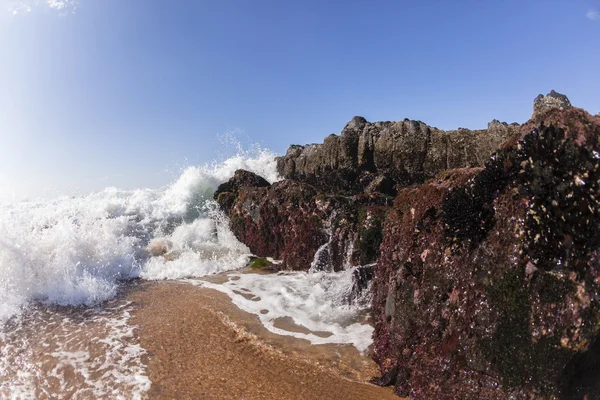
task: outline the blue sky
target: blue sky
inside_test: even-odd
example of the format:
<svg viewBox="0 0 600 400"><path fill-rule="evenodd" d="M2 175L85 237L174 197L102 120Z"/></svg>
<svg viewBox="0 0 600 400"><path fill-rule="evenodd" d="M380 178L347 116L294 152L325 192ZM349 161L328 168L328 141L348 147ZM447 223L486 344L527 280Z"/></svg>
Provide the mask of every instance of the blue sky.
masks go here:
<svg viewBox="0 0 600 400"><path fill-rule="evenodd" d="M234 131L281 154L289 144L319 142L329 133L338 133L355 114L374 120L418 119L443 129L482 128L492 119L523 122L529 118L534 96L555 89L568 95L574 105L600 113L600 0L503 0L343 1L217 0L162 1L148 0L80 0L77 4L63 0L0 0L0 199L87 193L110 185L122 188L161 187L177 176L172 174L182 165L199 164L215 159L219 135Z"/></svg>

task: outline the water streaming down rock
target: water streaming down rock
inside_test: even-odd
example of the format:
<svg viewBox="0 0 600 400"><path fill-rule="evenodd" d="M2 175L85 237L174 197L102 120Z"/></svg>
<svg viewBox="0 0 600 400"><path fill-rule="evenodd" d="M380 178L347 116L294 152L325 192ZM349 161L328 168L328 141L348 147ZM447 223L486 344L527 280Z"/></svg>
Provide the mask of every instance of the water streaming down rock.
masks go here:
<svg viewBox="0 0 600 400"><path fill-rule="evenodd" d="M334 210L327 220L325 225L323 231L328 238L327 242L320 247L316 252L307 273L324 272L334 272L334 267L332 262L331 247L333 241L332 228L332 224L337 214ZM351 265L349 263L343 267L344 270Z"/></svg>

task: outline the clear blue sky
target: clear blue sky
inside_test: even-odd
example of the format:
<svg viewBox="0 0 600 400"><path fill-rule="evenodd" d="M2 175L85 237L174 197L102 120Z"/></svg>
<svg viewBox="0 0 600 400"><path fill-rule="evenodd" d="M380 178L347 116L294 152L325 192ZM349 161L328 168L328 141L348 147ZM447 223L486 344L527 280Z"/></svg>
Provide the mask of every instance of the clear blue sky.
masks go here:
<svg viewBox="0 0 600 400"><path fill-rule="evenodd" d="M185 164L200 164L215 158L216 135L239 129L251 140L282 154L289 144L319 142L329 133L338 133L354 114L372 120L418 119L444 129L485 127L490 119L523 122L529 118L534 96L555 89L568 95L573 104L600 113L600 0L459 0L395 1L187 0L80 0L74 13L70 6L57 10L65 0L0 0L0 195L35 196L49 193L82 194L111 185L123 188L160 187L175 177L163 171Z"/></svg>

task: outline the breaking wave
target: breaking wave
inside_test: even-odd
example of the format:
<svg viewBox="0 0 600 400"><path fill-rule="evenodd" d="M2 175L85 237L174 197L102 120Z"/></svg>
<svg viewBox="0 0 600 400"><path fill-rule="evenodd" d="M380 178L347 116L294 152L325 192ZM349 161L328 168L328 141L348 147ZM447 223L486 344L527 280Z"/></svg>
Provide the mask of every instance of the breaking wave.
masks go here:
<svg viewBox="0 0 600 400"><path fill-rule="evenodd" d="M228 228L226 217L221 214L212 198L219 184L229 179L237 169L251 170L272 182L278 179L274 160L275 154L270 151L259 149L250 153L242 152L217 164L186 168L178 179L166 188L158 189L120 190L112 187L84 197L71 197L0 205L0 324L19 313L32 301L63 305L92 305L114 297L121 280L138 277L153 279L196 277L241 267L245 264L249 251L246 246L237 241Z"/></svg>

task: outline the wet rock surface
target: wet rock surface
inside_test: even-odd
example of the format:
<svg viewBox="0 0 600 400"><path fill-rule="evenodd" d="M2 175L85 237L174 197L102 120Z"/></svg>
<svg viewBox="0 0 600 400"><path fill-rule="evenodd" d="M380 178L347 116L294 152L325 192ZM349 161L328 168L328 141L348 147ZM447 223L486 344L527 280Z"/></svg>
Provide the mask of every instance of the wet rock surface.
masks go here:
<svg viewBox="0 0 600 400"><path fill-rule="evenodd" d="M364 194L350 197L320 194L312 185L291 180L285 180L266 187L245 187L236 195L224 191L218 196L217 200L230 219L230 227L238 239L247 245L254 254L261 257L271 257L282 260L282 264L275 264L274 269L307 270L312 266L314 270L339 271L351 266L362 265L374 262L378 255L377 249L381 240L381 230L385 214L391 203L390 197L379 193Z"/></svg>
<svg viewBox="0 0 600 400"><path fill-rule="evenodd" d="M263 178L252 172L244 170L237 170L232 178L228 181L220 185L215 192L214 196L215 200L218 199L219 195L223 193L230 193L235 195L239 192L241 188L246 187L269 187L270 183Z"/></svg>
<svg viewBox="0 0 600 400"><path fill-rule="evenodd" d="M599 398L597 382L600 378L597 362L600 327L599 295L600 291L600 232L597 227L600 220L600 156L599 151L600 121L579 109L553 109L544 114L545 126L533 121L523 126L529 131L516 143L497 152L482 169L452 170L424 184L401 189L385 223L380 257L375 271L373 313L376 322L375 341L375 358L382 371L381 384L394 384L397 394L417 399L580 398Z"/></svg>

